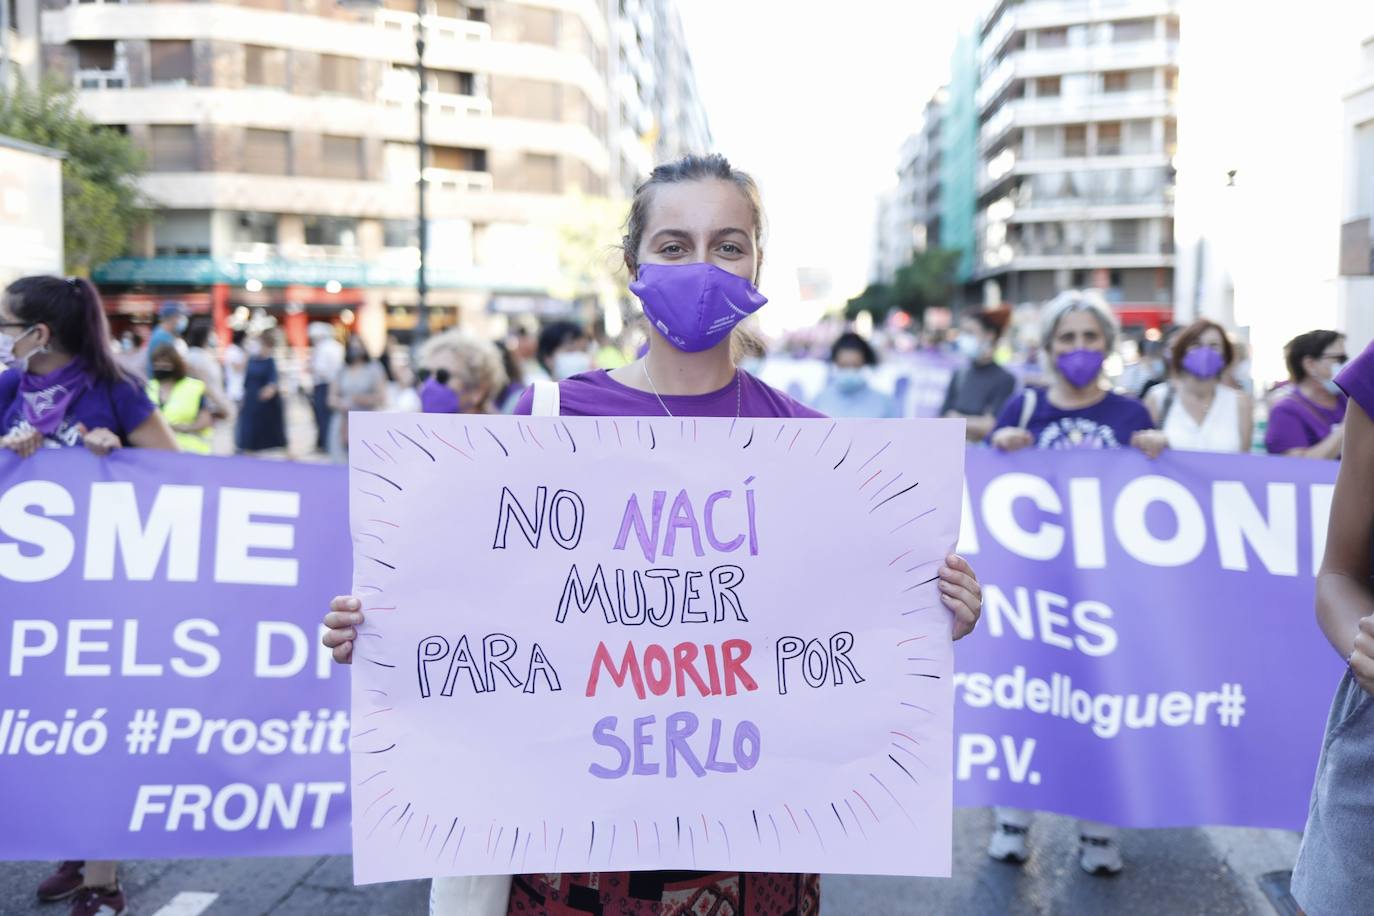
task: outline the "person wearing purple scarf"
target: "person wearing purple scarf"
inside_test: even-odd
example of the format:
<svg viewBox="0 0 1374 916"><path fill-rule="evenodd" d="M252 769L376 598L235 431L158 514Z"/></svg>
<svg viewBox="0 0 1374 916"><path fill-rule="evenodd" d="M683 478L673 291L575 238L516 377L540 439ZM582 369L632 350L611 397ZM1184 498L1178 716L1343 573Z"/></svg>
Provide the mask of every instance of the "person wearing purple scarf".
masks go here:
<svg viewBox="0 0 1374 916"><path fill-rule="evenodd" d="M40 448L85 447L100 457L123 446L177 450L172 432L147 396L142 384L115 363L105 314L96 290L87 280L32 275L13 282L0 297L0 363L6 367L0 377L0 446L26 459ZM40 884L36 894L44 902L72 898L72 913L125 913L125 898L117 880L117 863L68 860Z"/></svg>
<svg viewBox="0 0 1374 916"><path fill-rule="evenodd" d="M576 372L541 390L546 398L556 391L561 416L793 417L812 418L820 416L737 366L738 322L766 302L756 288L762 257L763 211L756 184L719 155L691 156L658 167L636 192L623 241L624 261L648 322L649 350L638 361L617 369ZM758 916L819 912L819 876L726 872L659 872L515 875L509 882L508 913L592 911L581 901L593 901L598 913L746 912ZM981 606L980 587L967 561L951 555L939 572L940 587L956 640L974 629ZM355 627L364 622L360 603L355 596L339 596L331 604L324 641L339 662L351 661ZM471 912L463 881L439 878L433 882L430 913L439 916ZM533 389L524 393L515 413L529 415L534 409Z"/></svg>

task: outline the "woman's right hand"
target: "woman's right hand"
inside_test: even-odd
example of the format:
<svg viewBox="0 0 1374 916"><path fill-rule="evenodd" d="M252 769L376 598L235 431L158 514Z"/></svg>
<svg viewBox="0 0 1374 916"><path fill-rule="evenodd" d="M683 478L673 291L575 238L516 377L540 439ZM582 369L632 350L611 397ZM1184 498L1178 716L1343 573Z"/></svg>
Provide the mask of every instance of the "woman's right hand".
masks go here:
<svg viewBox="0 0 1374 916"><path fill-rule="evenodd" d="M1027 430L1019 427L1004 427L995 431L991 438L992 446L1004 452L1013 452L1031 446L1033 442L1033 438Z"/></svg>
<svg viewBox="0 0 1374 916"><path fill-rule="evenodd" d="M1352 674L1361 687L1367 692L1374 695L1374 615L1360 619L1352 653L1347 660Z"/></svg>
<svg viewBox="0 0 1374 916"><path fill-rule="evenodd" d="M19 457L24 458L32 456L40 447L43 441L43 434L34 429L30 428L26 430L15 430L0 440L0 446L14 451Z"/></svg>
<svg viewBox="0 0 1374 916"><path fill-rule="evenodd" d="M332 650L334 660L341 664L351 664L353 644L357 634L356 626L363 622L360 600L353 596L337 596L331 600L329 613L324 617L324 624L328 628L322 638L323 644Z"/></svg>

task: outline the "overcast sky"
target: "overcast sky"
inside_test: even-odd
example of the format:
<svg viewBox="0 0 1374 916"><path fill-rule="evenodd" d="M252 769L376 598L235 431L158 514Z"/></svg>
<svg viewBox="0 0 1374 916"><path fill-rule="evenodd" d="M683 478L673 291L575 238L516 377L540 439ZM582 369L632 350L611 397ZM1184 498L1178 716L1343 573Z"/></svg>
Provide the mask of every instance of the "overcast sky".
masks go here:
<svg viewBox="0 0 1374 916"><path fill-rule="evenodd" d="M914 130L922 105L946 78L956 33L970 27L977 4L959 0L848 0L823 3L812 0L685 0L678 4L717 151L760 180L771 225L762 289L778 303L794 297L796 266L829 267L841 296L858 293L866 280L877 193L894 183L900 142Z"/></svg>

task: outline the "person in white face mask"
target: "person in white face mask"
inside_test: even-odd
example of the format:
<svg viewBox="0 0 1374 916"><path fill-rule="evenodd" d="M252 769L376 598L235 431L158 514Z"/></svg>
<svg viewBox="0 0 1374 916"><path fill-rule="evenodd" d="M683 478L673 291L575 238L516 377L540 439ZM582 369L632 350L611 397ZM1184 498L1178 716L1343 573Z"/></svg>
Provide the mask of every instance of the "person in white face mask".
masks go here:
<svg viewBox="0 0 1374 916"><path fill-rule="evenodd" d="M1348 360L1344 336L1333 330L1314 330L1294 338L1285 346L1285 359L1293 386L1288 396L1274 404L1270 410L1266 432L1266 449L1271 454L1320 459L1339 459L1343 443L1346 397L1333 379Z"/></svg>
<svg viewBox="0 0 1374 916"><path fill-rule="evenodd" d="M589 346L591 341L582 326L570 321L555 321L544 326L540 333L537 348L537 360L553 381L561 381L592 370L594 366Z"/></svg>
<svg viewBox="0 0 1374 916"><path fill-rule="evenodd" d="M859 417L892 418L900 417L900 409L893 398L874 389L871 384L872 370L879 360L870 344L857 334L850 332L840 336L833 345L831 353L832 374L826 387L817 398L815 408L830 417Z"/></svg>
<svg viewBox="0 0 1374 916"><path fill-rule="evenodd" d="M993 358L1002 327L998 318L986 312L975 312L964 317L960 323L960 331L955 347L968 361L968 365L953 375L939 416L947 418L963 418L967 419L966 437L969 442L982 442L994 428L997 414L1015 390L1015 380L1011 373L995 363Z"/></svg>

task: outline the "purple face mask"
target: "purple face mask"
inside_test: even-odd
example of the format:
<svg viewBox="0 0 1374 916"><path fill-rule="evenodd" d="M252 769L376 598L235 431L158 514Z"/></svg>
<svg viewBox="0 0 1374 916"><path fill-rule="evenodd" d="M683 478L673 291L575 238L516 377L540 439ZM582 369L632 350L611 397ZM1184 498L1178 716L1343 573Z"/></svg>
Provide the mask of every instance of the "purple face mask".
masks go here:
<svg viewBox="0 0 1374 916"><path fill-rule="evenodd" d="M1101 371L1105 356L1103 352L1095 350L1079 349L1057 356L1056 366L1063 377L1074 387L1084 387L1096 380Z"/></svg>
<svg viewBox="0 0 1374 916"><path fill-rule="evenodd" d="M685 352L698 352L711 348L727 337L736 324L763 306L767 301L748 280L705 262L669 265L645 264L639 268L638 278L628 287L641 300L645 314L653 325L674 347Z"/></svg>
<svg viewBox="0 0 1374 916"><path fill-rule="evenodd" d="M1208 346L1202 346L1191 349L1186 353L1181 362L1183 368L1190 373L1201 379L1212 379L1218 377L1225 366L1225 360L1221 353Z"/></svg>

